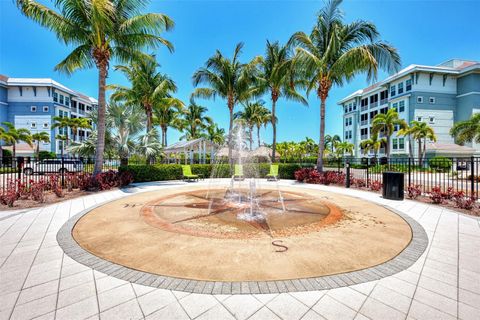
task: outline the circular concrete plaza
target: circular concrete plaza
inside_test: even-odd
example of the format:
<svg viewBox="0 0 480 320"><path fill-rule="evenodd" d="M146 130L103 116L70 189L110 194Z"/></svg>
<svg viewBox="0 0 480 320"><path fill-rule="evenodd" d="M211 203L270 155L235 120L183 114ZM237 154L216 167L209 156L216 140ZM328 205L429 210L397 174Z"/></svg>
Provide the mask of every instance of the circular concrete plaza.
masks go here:
<svg viewBox="0 0 480 320"><path fill-rule="evenodd" d="M75 260L96 270L127 281L149 286L186 292L228 294L272 293L329 289L376 280L399 272L411 266L423 253L429 241L422 227L408 216L391 208L350 196L298 185L280 187L274 183L265 183L256 190L258 197L253 212L248 201L248 188L240 189L233 197L240 197L236 202L227 191L226 184L191 184L185 187L173 186L154 191L139 193L89 209L74 216L59 231L57 238L65 253Z"/></svg>

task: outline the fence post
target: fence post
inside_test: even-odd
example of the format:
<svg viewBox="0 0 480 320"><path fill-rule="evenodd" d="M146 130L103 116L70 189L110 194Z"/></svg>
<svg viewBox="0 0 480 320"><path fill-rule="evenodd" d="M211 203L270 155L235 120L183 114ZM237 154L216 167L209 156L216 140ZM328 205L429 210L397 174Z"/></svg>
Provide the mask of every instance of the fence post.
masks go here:
<svg viewBox="0 0 480 320"><path fill-rule="evenodd" d="M61 183L62 187L65 187L65 169L64 162L64 158L62 155L61 160Z"/></svg>
<svg viewBox="0 0 480 320"><path fill-rule="evenodd" d="M22 176L22 170L24 162L24 158L22 157L18 157L14 158L16 162L17 170L17 174L18 180L21 180Z"/></svg>
<svg viewBox="0 0 480 320"><path fill-rule="evenodd" d="M350 165L349 161L347 161L345 162L346 172L346 188L350 188Z"/></svg>
<svg viewBox="0 0 480 320"><path fill-rule="evenodd" d="M340 164L341 162L340 157L336 159L338 160L337 163L337 172L340 172Z"/></svg>
<svg viewBox="0 0 480 320"><path fill-rule="evenodd" d="M412 185L411 184L411 159L409 156L408 161L408 186Z"/></svg>
<svg viewBox="0 0 480 320"><path fill-rule="evenodd" d="M368 189L369 185L369 160L371 159L367 158L366 165L366 186Z"/></svg>
<svg viewBox="0 0 480 320"><path fill-rule="evenodd" d="M471 159L471 165L470 163L471 171L471 175L470 173L471 179L470 178L471 186L471 196L473 199L475 191L475 187L474 184L476 180L475 178L475 174L474 165L475 165L474 160L474 156L472 156Z"/></svg>

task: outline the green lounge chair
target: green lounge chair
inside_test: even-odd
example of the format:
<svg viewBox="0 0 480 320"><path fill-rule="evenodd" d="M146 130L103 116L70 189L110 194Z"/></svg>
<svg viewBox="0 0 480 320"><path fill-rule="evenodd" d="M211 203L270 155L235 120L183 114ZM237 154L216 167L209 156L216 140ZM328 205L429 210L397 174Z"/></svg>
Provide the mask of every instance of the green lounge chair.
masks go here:
<svg viewBox="0 0 480 320"><path fill-rule="evenodd" d="M279 166L278 164L274 164L270 165L270 171L266 176L268 181L276 181L278 180L278 176Z"/></svg>
<svg viewBox="0 0 480 320"><path fill-rule="evenodd" d="M183 179L185 181L190 181L194 180L197 181L199 180L199 176L194 174L192 174L191 170L191 166L189 165L182 165L182 169Z"/></svg>
<svg viewBox="0 0 480 320"><path fill-rule="evenodd" d="M234 180L241 181L245 180L244 179L243 169L243 165L235 165L234 168Z"/></svg>

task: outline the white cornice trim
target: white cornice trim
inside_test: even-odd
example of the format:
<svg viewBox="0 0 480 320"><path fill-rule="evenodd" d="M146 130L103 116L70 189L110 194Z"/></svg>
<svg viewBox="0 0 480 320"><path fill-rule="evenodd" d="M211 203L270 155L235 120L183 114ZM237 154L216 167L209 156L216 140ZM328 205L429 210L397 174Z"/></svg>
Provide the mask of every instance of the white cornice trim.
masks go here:
<svg viewBox="0 0 480 320"><path fill-rule="evenodd" d="M472 91L472 92L467 93L455 96L458 98L467 96L471 95L478 94L480 95L480 92L476 91Z"/></svg>
<svg viewBox="0 0 480 320"><path fill-rule="evenodd" d="M0 105L7 105L8 107L8 103L2 102L0 102Z"/></svg>

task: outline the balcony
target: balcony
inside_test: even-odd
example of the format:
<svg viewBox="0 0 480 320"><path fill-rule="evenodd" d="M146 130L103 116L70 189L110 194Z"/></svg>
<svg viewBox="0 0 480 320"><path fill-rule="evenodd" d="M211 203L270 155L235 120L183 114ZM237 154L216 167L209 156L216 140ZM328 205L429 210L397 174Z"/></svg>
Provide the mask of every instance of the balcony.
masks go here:
<svg viewBox="0 0 480 320"><path fill-rule="evenodd" d="M360 123L361 126L367 125L368 124L368 120L362 120Z"/></svg>
<svg viewBox="0 0 480 320"><path fill-rule="evenodd" d="M368 110L368 104L367 106L363 106L361 107L361 111L365 111Z"/></svg>
<svg viewBox="0 0 480 320"><path fill-rule="evenodd" d="M374 108L378 106L378 101L376 102L370 103L370 109Z"/></svg>
<svg viewBox="0 0 480 320"><path fill-rule="evenodd" d="M383 105L388 103L388 98L387 98L380 100L380 105Z"/></svg>
<svg viewBox="0 0 480 320"><path fill-rule="evenodd" d="M365 140L368 139L368 134L366 135L361 135L361 140Z"/></svg>

